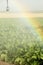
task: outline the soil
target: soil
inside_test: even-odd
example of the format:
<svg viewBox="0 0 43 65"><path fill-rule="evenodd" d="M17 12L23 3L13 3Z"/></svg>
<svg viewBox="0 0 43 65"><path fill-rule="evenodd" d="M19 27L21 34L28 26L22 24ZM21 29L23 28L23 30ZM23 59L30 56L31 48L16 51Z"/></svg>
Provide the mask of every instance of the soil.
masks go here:
<svg viewBox="0 0 43 65"><path fill-rule="evenodd" d="M0 61L0 65L12 65L14 64L10 64L6 62Z"/></svg>

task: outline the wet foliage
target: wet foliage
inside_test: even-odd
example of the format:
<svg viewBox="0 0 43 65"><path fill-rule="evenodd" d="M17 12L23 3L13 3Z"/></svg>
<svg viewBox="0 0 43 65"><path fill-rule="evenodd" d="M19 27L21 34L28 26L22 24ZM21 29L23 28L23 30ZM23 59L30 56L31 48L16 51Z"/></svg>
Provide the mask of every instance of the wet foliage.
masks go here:
<svg viewBox="0 0 43 65"><path fill-rule="evenodd" d="M29 29L26 25L25 27L23 23L22 25L19 21L18 23L18 19L0 19L0 60L2 60L2 61L14 64L19 65L42 65L43 63L43 41L40 40L40 39L34 31L34 34L33 34L31 29Z"/></svg>

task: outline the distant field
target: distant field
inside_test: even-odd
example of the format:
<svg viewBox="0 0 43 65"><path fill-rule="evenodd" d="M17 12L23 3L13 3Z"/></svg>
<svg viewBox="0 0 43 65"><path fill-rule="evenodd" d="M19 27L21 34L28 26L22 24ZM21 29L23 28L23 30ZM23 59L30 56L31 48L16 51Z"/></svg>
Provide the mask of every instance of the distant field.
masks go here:
<svg viewBox="0 0 43 65"><path fill-rule="evenodd" d="M28 13L18 13L6 12L0 12L0 18L14 18L18 17L16 18L23 17L27 17L32 18L39 17L43 17L43 13L30 13L32 12Z"/></svg>

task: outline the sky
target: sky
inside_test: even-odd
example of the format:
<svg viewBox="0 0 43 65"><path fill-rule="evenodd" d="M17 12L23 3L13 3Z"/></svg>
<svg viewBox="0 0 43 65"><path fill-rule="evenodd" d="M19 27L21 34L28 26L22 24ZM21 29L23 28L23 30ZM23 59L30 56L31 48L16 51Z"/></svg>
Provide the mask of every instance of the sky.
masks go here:
<svg viewBox="0 0 43 65"><path fill-rule="evenodd" d="M9 5L8 3L9 7L9 11L13 11L11 12L15 11L13 12L21 11L21 10L25 12L25 11L29 11L27 12L32 11L43 11L43 0L8 0L9 1ZM0 0L0 11L6 11L7 3L6 1L8 1L6 0ZM23 8L23 9L22 10L22 8Z"/></svg>

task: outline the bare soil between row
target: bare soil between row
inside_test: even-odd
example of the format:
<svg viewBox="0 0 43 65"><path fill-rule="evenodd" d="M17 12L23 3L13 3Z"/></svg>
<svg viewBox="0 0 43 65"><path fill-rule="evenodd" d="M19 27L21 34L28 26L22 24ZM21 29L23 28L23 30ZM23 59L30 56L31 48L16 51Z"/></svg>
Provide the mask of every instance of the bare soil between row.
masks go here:
<svg viewBox="0 0 43 65"><path fill-rule="evenodd" d="M14 64L10 64L6 62L0 61L0 65L12 65Z"/></svg>

